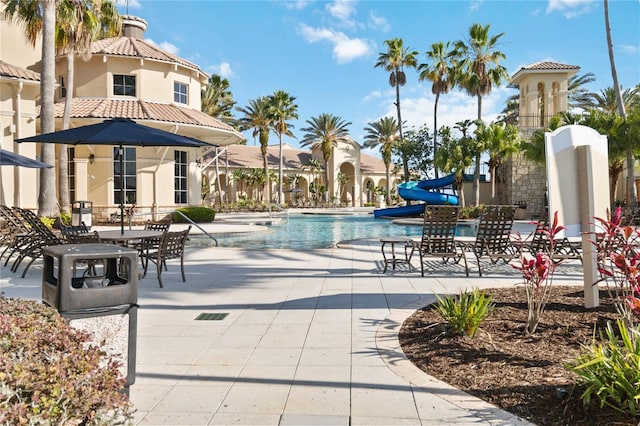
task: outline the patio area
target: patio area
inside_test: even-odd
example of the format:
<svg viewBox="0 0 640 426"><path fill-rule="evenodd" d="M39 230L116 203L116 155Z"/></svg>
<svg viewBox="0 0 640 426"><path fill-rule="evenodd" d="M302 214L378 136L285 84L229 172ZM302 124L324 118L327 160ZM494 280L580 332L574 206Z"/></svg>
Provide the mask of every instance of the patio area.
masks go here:
<svg viewBox="0 0 640 426"><path fill-rule="evenodd" d="M509 266L491 266L481 278L473 271L468 279L456 268L445 265L420 277L420 269L382 272L384 266L378 239L356 241L338 248L312 251L252 250L229 248L188 248L185 259L187 283L181 281L179 264L173 261L162 275L165 288L159 288L154 272L139 282L138 336L136 381L129 391L136 409L135 424L191 424L320 425L476 424L497 425L527 424L508 413L426 375L406 359L398 343L398 332L404 319L418 308L434 301L434 294L454 294L465 288L507 287L519 282L519 274ZM37 261L23 280L4 266L0 270L0 289L6 297L41 299L42 261ZM580 285L582 281L580 261L573 261L557 269L555 283ZM195 320L201 313L228 314L217 320ZM211 225L206 230L215 234L222 225Z"/></svg>

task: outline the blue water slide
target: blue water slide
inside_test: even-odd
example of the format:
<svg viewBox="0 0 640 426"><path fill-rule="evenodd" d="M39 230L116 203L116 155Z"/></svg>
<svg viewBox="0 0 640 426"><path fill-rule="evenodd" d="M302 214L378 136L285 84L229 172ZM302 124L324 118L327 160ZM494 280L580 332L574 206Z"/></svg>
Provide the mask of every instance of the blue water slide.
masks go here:
<svg viewBox="0 0 640 426"><path fill-rule="evenodd" d="M454 173L441 178L428 180L404 182L398 185L398 192L399 196L406 200L417 201L422 201L428 204L440 205L445 204L457 205L459 202L458 196L451 194L434 191L436 189L451 185L453 184L455 177ZM374 217L397 217L414 216L423 213L425 205L423 204L412 205L374 210Z"/></svg>

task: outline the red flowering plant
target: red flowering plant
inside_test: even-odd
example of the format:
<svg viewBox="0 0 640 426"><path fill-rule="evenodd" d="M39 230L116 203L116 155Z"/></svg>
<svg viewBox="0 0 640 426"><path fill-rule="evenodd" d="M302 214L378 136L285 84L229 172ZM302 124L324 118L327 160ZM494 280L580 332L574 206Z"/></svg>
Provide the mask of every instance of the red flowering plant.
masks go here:
<svg viewBox="0 0 640 426"><path fill-rule="evenodd" d="M618 207L612 217L607 210L607 219L594 217L600 229L596 232L591 242L595 248L597 256L597 267L601 277L594 285L599 283L604 282L617 311L627 326L635 326L640 318L640 251L640 231L631 226L623 225L622 209Z"/></svg>
<svg viewBox="0 0 640 426"><path fill-rule="evenodd" d="M511 265L522 272L522 284L524 285L527 297L527 303L528 311L525 332L532 335L535 332L545 308L547 304L555 270L560 262L552 260L551 255L554 251L554 242L558 233L564 229L564 226L558 225L558 215L555 211L553 223L550 227L543 223L539 222L531 222L537 225L536 233L546 241L546 246L543 251L539 251L536 253L521 251L520 260L520 265Z"/></svg>

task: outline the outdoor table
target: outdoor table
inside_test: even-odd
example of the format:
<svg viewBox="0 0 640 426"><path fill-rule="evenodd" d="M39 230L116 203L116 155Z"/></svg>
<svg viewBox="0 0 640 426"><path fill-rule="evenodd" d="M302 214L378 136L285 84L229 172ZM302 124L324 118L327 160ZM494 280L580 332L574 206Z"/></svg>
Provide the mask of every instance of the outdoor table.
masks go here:
<svg viewBox="0 0 640 426"><path fill-rule="evenodd" d="M380 238L384 267L383 273L386 273L388 265L392 265L392 269L395 270L397 264L406 264L410 269L412 266L410 262L415 248L413 239L409 237L384 237ZM396 254L395 247L396 244L404 244L404 256L399 258ZM389 257L385 250L386 244L389 244L391 249L391 253Z"/></svg>
<svg viewBox="0 0 640 426"><path fill-rule="evenodd" d="M162 231L150 230L125 230L124 234L119 230L109 230L105 231L98 231L98 235L102 241L116 244L128 247L132 241L138 241L150 238L159 238L163 233Z"/></svg>

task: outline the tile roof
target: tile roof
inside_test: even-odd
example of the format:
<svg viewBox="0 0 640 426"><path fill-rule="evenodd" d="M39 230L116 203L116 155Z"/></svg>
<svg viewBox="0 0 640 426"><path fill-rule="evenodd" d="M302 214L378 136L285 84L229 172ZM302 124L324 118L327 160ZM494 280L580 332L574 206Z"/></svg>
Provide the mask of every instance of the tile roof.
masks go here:
<svg viewBox="0 0 640 426"><path fill-rule="evenodd" d="M578 70L581 68L578 66L558 63L554 62L545 61L541 61L525 66L521 67L520 70Z"/></svg>
<svg viewBox="0 0 640 426"><path fill-rule="evenodd" d="M40 81L40 74L36 72L13 65L0 60L0 76L34 81Z"/></svg>
<svg viewBox="0 0 640 426"><path fill-rule="evenodd" d="M95 41L91 47L91 53L94 55L102 54L107 55L131 57L147 59L177 64L197 71L203 74L206 74L195 64L185 60L152 44L147 41L131 37L114 37Z"/></svg>
<svg viewBox="0 0 640 426"><path fill-rule="evenodd" d="M243 168L263 168L263 161L259 146L239 145L229 145L227 148L227 154L230 167ZM301 150L286 145L283 148L283 169L287 170L300 170L312 157L311 151ZM361 171L368 173L385 173L384 162L380 159L361 152ZM267 154L268 167L275 170L279 165L279 145L273 145L268 147ZM221 163L224 164L226 160L224 153L220 158ZM208 157L212 158L214 154L209 154Z"/></svg>
<svg viewBox="0 0 640 426"><path fill-rule="evenodd" d="M74 98L72 102L71 118L112 118L119 117L137 120L148 120L207 127L225 131L235 133L242 139L244 138L237 130L219 120L199 111L173 104L145 101L138 99L82 98ZM62 117L64 109L64 101L55 103L55 116L58 118Z"/></svg>

